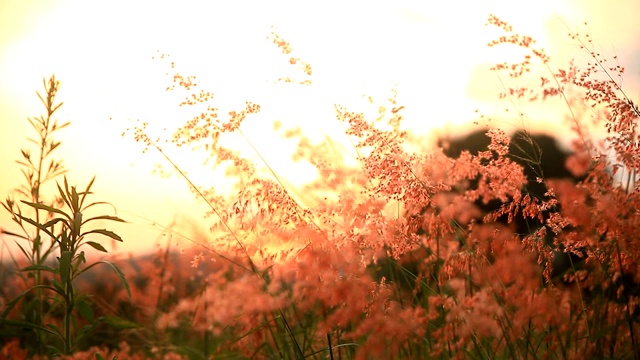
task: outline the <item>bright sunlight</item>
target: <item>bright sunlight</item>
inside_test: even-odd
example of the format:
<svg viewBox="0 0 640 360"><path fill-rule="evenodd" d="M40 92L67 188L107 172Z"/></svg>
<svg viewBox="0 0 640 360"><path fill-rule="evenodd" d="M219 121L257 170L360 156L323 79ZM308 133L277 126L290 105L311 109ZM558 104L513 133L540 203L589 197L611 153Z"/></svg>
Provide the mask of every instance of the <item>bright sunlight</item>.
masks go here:
<svg viewBox="0 0 640 360"><path fill-rule="evenodd" d="M189 113L175 106L182 98L165 92L169 64L158 60L160 54L168 54L183 73L196 74L201 85L215 92L215 101L223 114L248 100L262 105L262 112L246 123L245 134L282 177L297 185L314 177L314 170L288 161L295 144L278 139L272 130L274 121L280 121L287 127L303 126L305 133L319 141L326 134L341 144L348 141L334 116L333 104L340 104L371 113L378 110L366 101L366 95L384 101L395 87L406 109L407 127L421 134L459 133L458 126L474 120L476 108L488 113L498 111L494 95L502 86L487 68L496 61L509 61L518 55L516 49L492 51L484 45L496 32L484 27L486 14L493 12L511 20L521 30L537 38L541 46L564 56L566 42L556 35L567 31L561 21L575 27L583 19L590 19L593 33L603 37L602 47L616 49L621 60L637 53L632 34L639 32L619 18L633 11L616 13L614 25L600 15L598 2L583 7L584 2L542 3L524 12L512 1L452 2L432 6L425 1L377 2L324 2L307 6L285 1L224 4L216 2L193 2L181 7L153 2L112 2L97 6L78 1L28 3L3 1L0 69L2 81L0 91L2 167L8 174L19 174L12 159L26 129L24 120L39 103L32 90L45 74L54 73L64 82L59 95L73 105L61 108L60 117L75 124L60 138L66 144L59 150L74 175L86 180L97 174L96 188L120 204L119 208L131 221L125 233L139 240L122 245L121 251L153 248L148 230L161 232L153 223L168 226L176 216L202 224L187 186L180 178L164 179L150 175L155 164L164 161L156 153L141 154L140 147L119 135L127 128L134 126L136 120L147 121L152 132L170 134ZM267 38L274 29L294 44L294 54L314 66L313 83L306 87L293 88L274 81L290 72L287 62ZM199 181L207 181L211 175L202 158L187 151L172 155ZM0 178L0 188L5 194L20 181L13 175ZM548 116L544 113L530 115L535 120ZM247 147L246 141L238 139L237 147ZM3 214L2 225L9 221Z"/></svg>

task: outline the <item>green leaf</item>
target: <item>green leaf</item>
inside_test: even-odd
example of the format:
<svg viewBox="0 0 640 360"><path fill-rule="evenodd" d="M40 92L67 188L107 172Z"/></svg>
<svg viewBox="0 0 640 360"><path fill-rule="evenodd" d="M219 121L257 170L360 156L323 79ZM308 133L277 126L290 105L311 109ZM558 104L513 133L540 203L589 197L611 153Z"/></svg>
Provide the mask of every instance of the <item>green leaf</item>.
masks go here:
<svg viewBox="0 0 640 360"><path fill-rule="evenodd" d="M17 216L21 219L41 230L51 237L52 238L56 238L56 236L46 227L41 224L37 223L36 221L18 214Z"/></svg>
<svg viewBox="0 0 640 360"><path fill-rule="evenodd" d="M71 217L64 212L60 210L53 207L47 205L30 202L22 200L20 201L34 208L44 210L51 212L60 214L66 217L71 221Z"/></svg>
<svg viewBox="0 0 640 360"><path fill-rule="evenodd" d="M33 244L32 248L37 251L37 249L40 249L41 247L42 242L41 241L41 235L38 233L36 237L33 240Z"/></svg>
<svg viewBox="0 0 640 360"><path fill-rule="evenodd" d="M82 224L82 212L78 211L74 213L74 219L72 225L72 235L74 239L78 237L80 233L80 231Z"/></svg>
<svg viewBox="0 0 640 360"><path fill-rule="evenodd" d="M63 339L64 339L64 334L63 336L62 332L58 326L54 324L50 323L49 324L45 324L45 326L51 330L50 332L54 334Z"/></svg>
<svg viewBox="0 0 640 360"><path fill-rule="evenodd" d="M70 208L72 208L71 204L65 193L58 183L56 183L57 186L60 194L62 198L66 205ZM65 188L66 186L66 176L65 178Z"/></svg>
<svg viewBox="0 0 640 360"><path fill-rule="evenodd" d="M90 189L94 182L96 178L95 174L94 176L89 183L86 188L84 192L80 203L80 207L82 207L83 206L86 195L91 194Z"/></svg>
<svg viewBox="0 0 640 360"><path fill-rule="evenodd" d="M82 209L85 210L91 207L99 205L110 205L115 211L115 207L111 203L103 201L98 201L100 202L94 202L87 205Z"/></svg>
<svg viewBox="0 0 640 360"><path fill-rule="evenodd" d="M86 301L82 300L77 303L76 307L80 315L91 322L94 322L94 315L93 310L90 303Z"/></svg>
<svg viewBox="0 0 640 360"><path fill-rule="evenodd" d="M83 236L88 234L95 233L101 234L109 237L117 241L123 242L121 241L123 241L121 237L113 232L105 229L96 229L80 234Z"/></svg>
<svg viewBox="0 0 640 360"><path fill-rule="evenodd" d="M51 281L52 287L48 287L57 293L64 298L65 298L66 295L64 290L60 282L55 279L52 279Z"/></svg>
<svg viewBox="0 0 640 360"><path fill-rule="evenodd" d="M70 271L71 267L72 255L73 255L71 251L62 251L60 257L58 258L60 266L60 277L63 289L67 287L67 283L70 279Z"/></svg>
<svg viewBox="0 0 640 360"><path fill-rule="evenodd" d="M16 241L15 242L16 244L25 256L27 259L31 259L31 256L28 254L27 253L23 247Z"/></svg>
<svg viewBox="0 0 640 360"><path fill-rule="evenodd" d="M48 228L49 228L57 223L61 221L65 222L65 220L61 218L55 218L51 220L44 224L43 223L43 227Z"/></svg>
<svg viewBox="0 0 640 360"><path fill-rule="evenodd" d="M2 324L7 325L25 328L33 329L42 331L47 332L54 335L59 335L47 328L40 326L34 324L30 322L26 322L9 320L2 320Z"/></svg>
<svg viewBox="0 0 640 360"><path fill-rule="evenodd" d="M10 236L14 236L25 240L29 240L28 239L26 236L19 234L8 231L4 229L2 229L2 233L3 235L5 234Z"/></svg>
<svg viewBox="0 0 640 360"><path fill-rule="evenodd" d="M76 212L80 211L79 194L78 194L75 186L72 186L71 189L71 197L70 197L72 205L72 209L75 213Z"/></svg>
<svg viewBox="0 0 640 360"><path fill-rule="evenodd" d="M15 298L9 302L5 304L5 308L3 312L0 316L0 321L1 319L3 322L7 322L6 317L21 299L25 296L31 291L39 288L46 289L53 289L52 287L45 285L36 285L26 290L20 294Z"/></svg>
<svg viewBox="0 0 640 360"><path fill-rule="evenodd" d="M81 251L77 256L76 254L75 262L76 262L79 264L75 266L77 267L81 264L86 263L86 260L84 251Z"/></svg>
<svg viewBox="0 0 640 360"><path fill-rule="evenodd" d="M103 321L103 322L119 330L128 329L138 328L142 326L134 322L115 316L106 316L99 319Z"/></svg>
<svg viewBox="0 0 640 360"><path fill-rule="evenodd" d="M85 243L89 245L99 251L107 253L108 251L100 244L96 242L90 241L89 241Z"/></svg>
<svg viewBox="0 0 640 360"><path fill-rule="evenodd" d="M59 240L58 238L59 242L61 251L67 251L70 249L71 245L71 243L68 232L67 231L63 231L60 235Z"/></svg>
<svg viewBox="0 0 640 360"><path fill-rule="evenodd" d="M22 271L40 271L55 272L55 269L52 268L48 266L35 264L33 265L29 265L19 270Z"/></svg>
<svg viewBox="0 0 640 360"><path fill-rule="evenodd" d="M111 267L118 276L119 277L122 284L126 291L129 298L130 300L131 298L131 293L129 285L127 281L123 272L114 264L108 261L103 260L96 263L103 263Z"/></svg>
<svg viewBox="0 0 640 360"><path fill-rule="evenodd" d="M104 216L98 216L87 219L82 223L84 224L90 221L97 220L109 220L126 223L126 221L118 217L114 216L102 215Z"/></svg>
<svg viewBox="0 0 640 360"><path fill-rule="evenodd" d="M84 325L84 326L80 328L79 333L80 334L76 339L76 343L80 342L80 341L82 338L87 336L95 327L95 325Z"/></svg>

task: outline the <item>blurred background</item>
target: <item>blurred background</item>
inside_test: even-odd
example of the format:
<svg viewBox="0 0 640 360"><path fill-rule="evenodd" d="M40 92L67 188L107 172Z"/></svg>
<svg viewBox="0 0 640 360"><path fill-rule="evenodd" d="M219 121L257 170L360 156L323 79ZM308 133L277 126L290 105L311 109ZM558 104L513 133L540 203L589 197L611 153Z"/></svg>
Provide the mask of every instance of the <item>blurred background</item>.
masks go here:
<svg viewBox="0 0 640 360"><path fill-rule="evenodd" d="M425 136L463 135L478 113L495 114L504 127L523 126L564 135L566 106L560 103L521 105L527 119L500 118L506 103L495 101L503 85L489 69L494 63L519 59L523 52L513 47L488 48L486 43L501 33L485 24L490 12L511 23L517 33L533 36L552 58L550 68L566 67L572 57L585 59L585 53L566 35L570 32L590 33L596 49L609 58L615 57L627 69L623 86L632 99L638 99L640 88L640 24L636 19L640 6L636 0L489 1L324 1L312 2L278 1L191 1L179 3L151 1L111 1L107 2L3 0L0 4L0 196L4 199L23 179L16 161L33 132L26 119L40 115L44 110L35 92L43 93L42 79L54 74L62 82L58 100L65 102L56 117L72 124L56 136L63 143L54 156L64 159L70 182L83 188L95 174L95 200L111 201L128 224L105 224L123 236L125 241L112 250L123 253L145 253L166 242L166 226L194 240L206 233L205 207L192 196L185 181L175 176L166 178L153 174L154 164L167 163L153 150L143 154L143 146L122 133L140 121L149 122L148 133L167 138L193 114L178 106L184 95L165 91L174 72L197 76L202 90L215 92L214 106L219 107L222 120L229 111L242 109L246 100L262 105L262 112L247 119L242 130L277 172L295 186L316 176L312 167L289 160L295 143L281 140L273 130L274 121L280 121L285 128L299 126L315 141L328 134L335 142L348 142L334 115L333 103L372 115L397 88L399 105L405 105L406 128ZM305 79L302 73L293 71L286 57L268 38L273 30L289 42L294 50L291 55L312 64L311 86L276 83L278 78L289 76ZM172 157L199 184L226 187L202 162L202 157L190 152L169 150ZM16 230L4 210L0 214L0 227ZM240 141L235 146L254 158L248 146ZM369 95L375 100L373 106L366 100ZM14 241L4 235L5 244Z"/></svg>

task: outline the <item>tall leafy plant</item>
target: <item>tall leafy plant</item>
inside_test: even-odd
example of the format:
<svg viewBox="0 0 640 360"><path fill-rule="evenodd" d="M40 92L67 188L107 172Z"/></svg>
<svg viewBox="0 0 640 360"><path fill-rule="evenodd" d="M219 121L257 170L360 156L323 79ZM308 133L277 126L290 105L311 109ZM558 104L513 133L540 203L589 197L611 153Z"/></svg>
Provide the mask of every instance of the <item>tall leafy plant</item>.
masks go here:
<svg viewBox="0 0 640 360"><path fill-rule="evenodd" d="M100 234L117 241L123 241L116 233L105 229L86 229L88 222L103 221L124 222L119 217L108 215L99 215L83 219L83 213L95 206L109 204L104 202L86 202L95 178L90 181L85 190L79 191L64 178L63 186L57 183L57 196L49 202L41 200L42 184L64 173L61 161L50 159L50 155L61 143L51 138L51 134L70 123L59 124L51 118L53 114L63 103L55 104L55 96L59 88L59 83L53 75L45 84L46 96L38 94L46 109L46 114L34 119L29 117L29 122L39 135L37 139L28 139L39 145L39 154L33 162L29 150L21 150L23 159L18 161L27 182L16 192L25 198L18 202L9 197L3 205L21 229L21 233L2 230L4 234L16 237L16 244L30 265L20 269L26 279L33 279L29 283L30 287L7 304L0 317L2 323L34 331L34 351L40 353L46 352L50 354L71 353L81 339L88 337L102 319L95 319L88 296L78 292L74 285L74 279L101 263L110 266L118 276L130 298L130 290L124 275L115 265L107 261L98 261L88 265L82 246L87 245L101 252L108 252L101 244L88 239L94 234ZM21 300L28 300L23 309L22 316L16 320L9 320L8 316ZM89 323L79 329L78 316ZM30 211L30 215L21 209L24 204ZM53 254L57 255L55 261L50 261ZM61 322L55 316L61 316Z"/></svg>
<svg viewBox="0 0 640 360"><path fill-rule="evenodd" d="M26 118L37 135L26 139L35 146L21 149L21 158L15 161L20 165L24 182L15 191L15 196L9 196L2 204L5 209L19 229L19 233L2 229L2 233L15 237L15 244L25 257L28 263L37 267L42 266L56 249L57 243L52 239L44 239L39 229L33 229L23 219L23 209L20 205L20 200L24 200L38 204L47 204L52 207L59 206L61 198L45 199L41 196L44 185L67 172L61 160L53 158L52 153L58 148L61 143L52 138L58 131L68 126L70 122L59 123L54 117L54 113L62 106L62 102L56 103L56 98L60 85L53 75L48 80L43 79L45 94L36 93L45 108L45 113L37 117ZM44 308L42 289L36 288L34 299L24 306L23 318L37 328L43 326ZM33 207L32 219L37 223L44 223L51 220L53 214ZM26 272L26 277L32 285L38 286L43 284L42 271L34 270ZM39 348L43 343L40 332L36 332L34 345Z"/></svg>

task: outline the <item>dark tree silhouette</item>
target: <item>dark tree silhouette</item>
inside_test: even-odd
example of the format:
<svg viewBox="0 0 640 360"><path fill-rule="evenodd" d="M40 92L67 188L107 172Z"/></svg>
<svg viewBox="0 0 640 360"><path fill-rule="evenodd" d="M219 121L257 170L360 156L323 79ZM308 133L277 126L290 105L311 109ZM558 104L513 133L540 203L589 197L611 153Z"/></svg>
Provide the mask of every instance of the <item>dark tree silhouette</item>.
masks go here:
<svg viewBox="0 0 640 360"><path fill-rule="evenodd" d="M546 200L547 187L544 182L538 182L538 178L547 180L556 179L569 179L575 183L582 181L583 177L574 177L564 164L572 153L563 149L555 138L542 134L530 134L523 132L517 132L511 136L508 157L522 166L527 181L522 191L542 201ZM384 276L388 281L393 281L404 289L414 291L419 294L423 291L424 286L414 289L417 274L424 274L431 287L438 282L430 282L438 277L439 265L434 263L425 265L424 260L426 256L433 256L433 249L418 248L405 254L399 260L384 259L371 267L375 277L379 278ZM441 147L445 155L452 158L459 158L463 151L467 151L472 155L477 155L482 151L488 151L491 140L485 131L475 131L466 136L453 139L440 139L437 145ZM526 217L520 212L509 222L506 215L497 218L497 222L505 224L504 229L510 228L521 237L528 236L541 227L553 212L561 211L559 207L543 212L543 220ZM553 245L553 231L547 231L547 237L544 241L546 245L554 248L551 277L556 278L570 269L579 267L584 260L584 255L569 255ZM439 211L430 206L426 206L414 214L407 213L410 233L415 231L417 235L424 235L428 232L420 226L422 217L428 212ZM482 223L484 216L501 208L503 204L500 200L495 199L485 203L481 200L475 201L475 205L480 211L480 216L475 219L475 223ZM452 192L478 188L478 179L472 179ZM466 236L460 236L460 242L466 241ZM499 156L494 152L494 159ZM487 254L488 259L492 256Z"/></svg>
<svg viewBox="0 0 640 360"><path fill-rule="evenodd" d="M566 167L567 160L572 153L562 149L557 140L550 136L543 134L530 134L520 131L512 135L509 150L508 157L515 162L523 166L527 182L523 190L530 195L541 200L546 200L545 193L549 190L543 181L539 183L538 179L548 180L555 179L569 179L576 183L585 179L582 177L576 177ZM457 159L464 150L468 151L473 155L477 155L481 151L487 151L491 140L484 131L475 131L469 135L461 138L450 140L440 140L439 145L443 148L445 155ZM519 216L515 219L516 229L520 234L528 233L543 225L537 221ZM480 201L475 203L478 207L487 212L496 210L503 204L499 201L495 200L485 204ZM472 181L470 187L477 187L477 181ZM545 219L549 217L545 215Z"/></svg>

